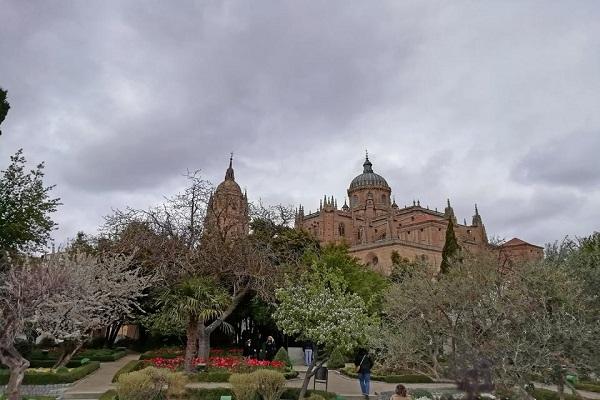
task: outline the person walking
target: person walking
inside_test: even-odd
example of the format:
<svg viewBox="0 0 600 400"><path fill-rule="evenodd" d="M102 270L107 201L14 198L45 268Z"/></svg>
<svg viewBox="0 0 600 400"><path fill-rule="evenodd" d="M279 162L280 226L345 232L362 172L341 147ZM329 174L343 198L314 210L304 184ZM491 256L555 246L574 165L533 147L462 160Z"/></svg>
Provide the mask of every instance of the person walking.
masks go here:
<svg viewBox="0 0 600 400"><path fill-rule="evenodd" d="M370 378L371 370L373 362L367 350L365 349L360 349L355 359L356 372L358 373L358 378L362 393L366 400L369 398L370 386Z"/></svg>

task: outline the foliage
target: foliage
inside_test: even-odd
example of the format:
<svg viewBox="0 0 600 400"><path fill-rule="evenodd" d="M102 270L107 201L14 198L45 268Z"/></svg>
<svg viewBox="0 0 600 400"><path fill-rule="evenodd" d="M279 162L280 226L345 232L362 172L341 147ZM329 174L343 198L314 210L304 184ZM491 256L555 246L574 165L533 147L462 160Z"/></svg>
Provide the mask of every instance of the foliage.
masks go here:
<svg viewBox="0 0 600 400"><path fill-rule="evenodd" d="M7 91L2 89L0 86L0 125L3 123L10 108L10 104L7 100ZM0 129L0 134L1 136L2 132Z"/></svg>
<svg viewBox="0 0 600 400"><path fill-rule="evenodd" d="M150 367L142 370L121 375L118 379L117 384L117 395L120 400L141 400L167 398L182 397L185 393L185 386L187 382L185 375L156 368Z"/></svg>
<svg viewBox="0 0 600 400"><path fill-rule="evenodd" d="M545 262L522 265L509 269L493 255L466 256L462 261L454 260L449 270L437 279L427 270L416 271L413 276L392 286L386 302L386 318L377 335L372 335L372 345L381 350L385 363L421 372L434 377L449 373L454 377L480 360L487 360L492 364L495 383L501 387L521 386L528 382L532 372L559 384L563 382L566 371L593 364L598 355L594 342L598 329L598 322L593 319L593 309L578 280L562 268L554 268ZM445 371L439 360L445 345L450 369ZM556 365L563 365L558 376L554 373Z"/></svg>
<svg viewBox="0 0 600 400"><path fill-rule="evenodd" d="M117 394L116 390L112 389L111 389L109 390L108 390L101 395L98 400L111 400L115 399Z"/></svg>
<svg viewBox="0 0 600 400"><path fill-rule="evenodd" d="M363 299L356 294L349 291L345 280L336 271L329 268L324 263L315 263L300 278L292 281L288 279L284 287L276 290L276 297L279 303L278 307L274 314L277 324L285 334L296 336L299 340L312 341L326 356L320 362L320 367L327 360L327 356L336 348L345 351L350 351L360 343L366 341L366 328L375 322L375 318L369 315ZM305 375L301 393L301 397L305 393L310 379L318 369L313 361Z"/></svg>
<svg viewBox="0 0 600 400"><path fill-rule="evenodd" d="M332 352L327 362L327 367L330 369L334 369L343 368L345 365L346 359L342 353L338 348L335 348Z"/></svg>
<svg viewBox="0 0 600 400"><path fill-rule="evenodd" d="M50 198L50 192L54 186L44 186L43 180L44 174L44 164L40 162L34 170L26 172L26 161L21 148L12 156L10 164L0 177L0 251L19 252L26 252L42 251L50 238L50 232L57 226L50 216L61 204L59 198Z"/></svg>
<svg viewBox="0 0 600 400"><path fill-rule="evenodd" d="M429 268L429 266L426 262L422 261L412 261L406 258L400 256L398 252L394 250L391 256L392 266L392 270L389 278L393 282L400 283L404 280L410 278L415 270L419 268Z"/></svg>
<svg viewBox="0 0 600 400"><path fill-rule="evenodd" d="M257 387L256 391L261 396L263 400L278 400L285 389L285 376L279 372L271 370L261 369L251 374L256 383Z"/></svg>
<svg viewBox="0 0 600 400"><path fill-rule="evenodd" d="M257 392L258 387L258 383L252 374L232 374L229 380L230 385L231 383L232 390L235 396L236 400L254 400Z"/></svg>
<svg viewBox="0 0 600 400"><path fill-rule="evenodd" d="M288 353L284 347L280 347L273 359L275 361L279 361L285 364L287 368L292 368L293 366Z"/></svg>
<svg viewBox="0 0 600 400"><path fill-rule="evenodd" d="M99 362L91 362L85 365L75 368L69 368L63 372L48 368L30 369L26 370L23 384L32 385L46 385L68 383L74 382L88 375L100 367ZM7 384L9 377L9 371L4 369L0 369L0 385Z"/></svg>
<svg viewBox="0 0 600 400"><path fill-rule="evenodd" d="M218 318L230 303L230 299L226 291L209 278L192 277L164 290L159 296L157 300L159 311L147 319L148 327L164 334L181 334L185 332L190 320L205 321Z"/></svg>
<svg viewBox="0 0 600 400"><path fill-rule="evenodd" d="M360 262L357 258L350 255L346 246L342 245L328 245L319 253L313 253L308 258L307 262L315 268L336 276L338 279L343 280L347 290L360 296L370 313L380 312L385 291L388 285L388 280L380 274L368 268Z"/></svg>
<svg viewBox="0 0 600 400"><path fill-rule="evenodd" d="M449 269L454 258L458 256L461 250L455 235L454 228L454 223L452 218L449 218L448 224L446 232L445 241L442 252L442 261L440 267L440 272L443 274L447 273Z"/></svg>

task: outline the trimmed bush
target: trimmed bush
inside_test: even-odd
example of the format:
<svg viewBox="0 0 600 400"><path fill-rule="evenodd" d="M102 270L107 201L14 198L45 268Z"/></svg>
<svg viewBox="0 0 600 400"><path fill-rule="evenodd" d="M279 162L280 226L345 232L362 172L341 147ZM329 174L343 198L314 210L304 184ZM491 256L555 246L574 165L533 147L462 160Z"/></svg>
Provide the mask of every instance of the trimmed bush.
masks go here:
<svg viewBox="0 0 600 400"><path fill-rule="evenodd" d="M433 400L434 398L431 392L428 391L424 389L415 389L413 390L409 390L409 394L412 399L416 399L424 397L428 398Z"/></svg>
<svg viewBox="0 0 600 400"><path fill-rule="evenodd" d="M313 393L308 397L306 398L309 400L324 400L326 399L322 396L318 394L314 393Z"/></svg>
<svg viewBox="0 0 600 400"><path fill-rule="evenodd" d="M186 398L190 400L220 400L221 396L232 396L234 395L231 389L227 388L199 388L195 389L188 389Z"/></svg>
<svg viewBox="0 0 600 400"><path fill-rule="evenodd" d="M176 373L163 369L153 367L149 367L142 370L121 375L118 379L117 388L117 395L120 400L142 400L162 398L164 397L171 398L182 397L185 393L185 386L187 382L186 376L181 373Z"/></svg>
<svg viewBox="0 0 600 400"><path fill-rule="evenodd" d="M285 383L286 379L282 373L276 371L264 369L260 369L251 374L257 385L257 393L261 396L263 400L278 400L285 389Z"/></svg>
<svg viewBox="0 0 600 400"><path fill-rule="evenodd" d="M229 383L231 384L232 388L232 392L234 393L236 400L254 400L257 393L258 386L256 381L252 374L232 374L229 379Z"/></svg>
<svg viewBox="0 0 600 400"><path fill-rule="evenodd" d="M69 369L65 372L59 372L56 370L46 371L42 371L31 369L26 370L23 384L30 385L44 385L70 383L74 382L84 377L99 368L99 362L91 362L88 364L75 368ZM10 373L9 370L0 370L0 384L4 385L8 383Z"/></svg>
<svg viewBox="0 0 600 400"><path fill-rule="evenodd" d="M532 394L535 399L538 400L559 400L559 398L558 393L550 390L544 389L534 389ZM569 394L568 395L566 391L565 394L565 400L575 400L579 399L576 396Z"/></svg>
<svg viewBox="0 0 600 400"><path fill-rule="evenodd" d="M280 347L276 354L275 355L273 360L275 361L279 361L285 363L286 367L291 369L293 366L288 354L288 353L284 347Z"/></svg>
<svg viewBox="0 0 600 400"><path fill-rule="evenodd" d="M341 351L337 348L332 351L332 352L328 360L327 361L327 367L330 369L335 369L344 368L346 359L345 358Z"/></svg>
<svg viewBox="0 0 600 400"><path fill-rule="evenodd" d="M117 371L113 377L112 382L115 383L117 382L120 375L127 373L138 371L146 367L147 365L144 361L140 360L132 360L127 363Z"/></svg>
<svg viewBox="0 0 600 400"><path fill-rule="evenodd" d="M197 382L228 382L230 377L232 374L227 371L209 371L211 370L205 372L201 372L197 374L194 374L192 379Z"/></svg>

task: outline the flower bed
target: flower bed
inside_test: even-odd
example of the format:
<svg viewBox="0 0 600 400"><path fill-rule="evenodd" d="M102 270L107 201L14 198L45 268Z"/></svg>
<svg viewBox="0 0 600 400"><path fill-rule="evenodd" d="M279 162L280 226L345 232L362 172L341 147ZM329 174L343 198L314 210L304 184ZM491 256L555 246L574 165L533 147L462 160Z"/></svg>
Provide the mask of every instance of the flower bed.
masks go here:
<svg viewBox="0 0 600 400"><path fill-rule="evenodd" d="M221 357L215 356L205 360L202 358L194 358L192 362L194 367L201 366L205 366L212 369L224 369L230 372L250 372L259 368L268 368L280 370L284 370L285 363L278 361L271 361L251 359L246 359L234 356ZM181 369L184 362L184 358L180 356L173 358L165 358L159 357L146 360L152 365L159 368L165 368L173 370Z"/></svg>

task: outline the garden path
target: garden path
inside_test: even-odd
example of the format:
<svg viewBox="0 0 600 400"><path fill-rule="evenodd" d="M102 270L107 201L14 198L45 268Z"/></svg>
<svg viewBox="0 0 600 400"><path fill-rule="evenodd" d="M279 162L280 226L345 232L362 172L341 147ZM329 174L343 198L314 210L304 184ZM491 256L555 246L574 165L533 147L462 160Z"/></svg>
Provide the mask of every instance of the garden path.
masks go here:
<svg viewBox="0 0 600 400"><path fill-rule="evenodd" d="M112 379L116 372L127 363L130 361L139 359L140 354L129 354L116 361L110 362L102 362L99 369L95 371L91 374L77 382L63 393L63 399L98 399L101 394L114 387L112 383Z"/></svg>

